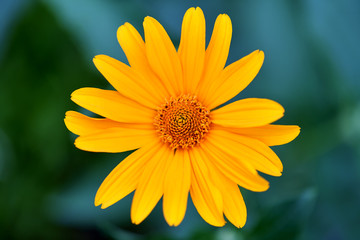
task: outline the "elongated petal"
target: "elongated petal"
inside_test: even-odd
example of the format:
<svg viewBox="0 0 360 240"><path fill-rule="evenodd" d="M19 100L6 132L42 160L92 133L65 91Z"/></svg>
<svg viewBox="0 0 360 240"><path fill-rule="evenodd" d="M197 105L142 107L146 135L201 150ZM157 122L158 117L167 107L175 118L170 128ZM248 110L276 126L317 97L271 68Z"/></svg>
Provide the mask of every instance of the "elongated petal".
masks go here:
<svg viewBox="0 0 360 240"><path fill-rule="evenodd" d="M146 54L146 49L145 44L142 38L136 29L129 23L126 23L118 28L117 35L119 43L127 57L128 61L130 65L141 77L141 83L153 93L156 93L160 99L164 100L163 99L169 96L168 92L158 78L153 72L149 64Z"/></svg>
<svg viewBox="0 0 360 240"><path fill-rule="evenodd" d="M190 8L185 14L182 25L181 38L178 53L181 61L184 77L184 83L185 93L194 93L197 86L200 80L202 73L204 64L205 54L205 20L204 15L201 9L198 7L196 8Z"/></svg>
<svg viewBox="0 0 360 240"><path fill-rule="evenodd" d="M176 96L183 92L183 81L181 65L179 57L173 44L170 39L165 30L160 23L153 18L149 17L146 17L143 23L144 27L146 47L147 56L151 67L156 74L158 75L172 95L172 96Z"/></svg>
<svg viewBox="0 0 360 240"><path fill-rule="evenodd" d="M264 52L257 50L245 57L230 65L224 69L217 80L212 82L213 83L210 88L206 97L205 103L208 103L208 108L212 109L229 100L236 96L240 92L249 85L249 84L255 77L259 71L263 63L264 59Z"/></svg>
<svg viewBox="0 0 360 240"><path fill-rule="evenodd" d="M218 169L211 164L208 163L210 174L212 179L217 179L214 182L216 186L220 191L222 195L223 201L224 213L228 220L235 226L239 228L244 226L246 222L247 214L246 206L240 191L236 183L233 182L225 176L225 175L218 171Z"/></svg>
<svg viewBox="0 0 360 240"><path fill-rule="evenodd" d="M208 134L207 139L212 145L218 146L221 150L230 155L242 161L252 165L255 169L264 173L275 176L280 176L282 172L283 168L282 164L280 160L274 152L266 145L259 140L243 136L229 132L221 130L216 129L212 129L210 134Z"/></svg>
<svg viewBox="0 0 360 240"><path fill-rule="evenodd" d="M186 150L177 150L174 157L171 161L164 183L163 210L165 219L170 226L178 226L184 218L186 210L187 205L187 201L190 187L191 175L190 161L188 153Z"/></svg>
<svg viewBox="0 0 360 240"><path fill-rule="evenodd" d="M141 105L119 94L118 92L110 90L103 90L95 88L82 88L77 90L72 93L71 98L75 103L95 113L107 118L111 119L115 121L133 123L152 123L155 111Z"/></svg>
<svg viewBox="0 0 360 240"><path fill-rule="evenodd" d="M224 213L228 220L235 226L239 228L243 227L245 225L247 217L247 213L246 206L241 193L237 185L231 181L221 180L223 188L221 188L222 194L224 201Z"/></svg>
<svg viewBox="0 0 360 240"><path fill-rule="evenodd" d="M300 127L295 125L264 125L266 126L247 128L228 128L231 132L250 137L255 138L265 143L266 145L271 146L282 145L290 142L298 136L300 132Z"/></svg>
<svg viewBox="0 0 360 240"><path fill-rule="evenodd" d="M160 199L164 192L164 181L167 171L169 164L174 158L172 150L163 144L161 148L153 158L149 159L143 172L139 180L138 186L135 192L132 204L131 211L131 219L134 224L139 224L148 216L155 206Z"/></svg>
<svg viewBox="0 0 360 240"><path fill-rule="evenodd" d="M210 224L216 226L222 226L226 223L223 217L223 202L221 194L219 190L212 181L216 181L216 179L211 179L210 175L209 170L206 164L207 159L203 159L199 152L197 148L193 148L190 152L190 160L192 168L192 172L190 192L192 200L198 212L203 219Z"/></svg>
<svg viewBox="0 0 360 240"><path fill-rule="evenodd" d="M199 97L202 99L207 95L210 84L214 81L218 81L219 76L223 69L226 63L230 47L231 40L232 34L232 25L229 16L225 14L222 14L217 17L214 27L210 42L206 50L205 57L205 62L203 76L199 86ZM206 106L207 104L205 101L204 103Z"/></svg>
<svg viewBox="0 0 360 240"><path fill-rule="evenodd" d="M103 129L111 128L116 127L121 127L122 125L123 124L109 119L103 118L92 118L77 112L73 111L67 111L66 114L64 121L67 128L73 133L77 135L84 135L93 133Z"/></svg>
<svg viewBox="0 0 360 240"><path fill-rule="evenodd" d="M102 204L101 208L106 208L110 206L123 198L133 191L134 191L138 184L139 180L148 161L155 156L160 148L159 142L155 140L141 148L137 150L131 154L121 162L112 171L105 179L98 190L95 199L95 206Z"/></svg>
<svg viewBox="0 0 360 240"><path fill-rule="evenodd" d="M126 56L130 65L137 70L143 70L147 71L149 67L148 60L147 60L145 44L141 36L137 30L129 23L126 23L118 28L117 35L118 41Z"/></svg>
<svg viewBox="0 0 360 240"><path fill-rule="evenodd" d="M243 227L245 225L247 217L247 211L246 206L241 193L238 187L235 183L229 182L228 182L224 184L225 186L222 190L222 192L224 200L224 213L228 220L235 226L239 228Z"/></svg>
<svg viewBox="0 0 360 240"><path fill-rule="evenodd" d="M205 141L201 146L204 152L208 157L214 165L220 171L232 181L241 186L252 191L260 192L265 191L269 188L269 183L265 179L260 176L251 164L241 161L233 156L230 155L223 151L219 147L212 145L209 141Z"/></svg>
<svg viewBox="0 0 360 240"><path fill-rule="evenodd" d="M115 127L101 130L97 132L87 135L79 136L75 141L75 146L82 150L94 152L105 152L114 153L127 151L139 148L143 146L153 140L155 135L155 131L151 129L139 129L124 127Z"/></svg>
<svg viewBox="0 0 360 240"><path fill-rule="evenodd" d="M94 63L97 68L115 89L121 94L137 102L138 103L153 109L156 109L163 101L160 96L157 92L153 87L154 85L145 80L143 80L141 76L134 71L127 65L117 60L105 55L98 55L93 59Z"/></svg>
<svg viewBox="0 0 360 240"><path fill-rule="evenodd" d="M212 122L219 125L227 127L243 128L248 127L254 127L266 125L275 121L279 119L283 116L284 112L284 108L276 102L268 99L249 98L234 102L211 112Z"/></svg>

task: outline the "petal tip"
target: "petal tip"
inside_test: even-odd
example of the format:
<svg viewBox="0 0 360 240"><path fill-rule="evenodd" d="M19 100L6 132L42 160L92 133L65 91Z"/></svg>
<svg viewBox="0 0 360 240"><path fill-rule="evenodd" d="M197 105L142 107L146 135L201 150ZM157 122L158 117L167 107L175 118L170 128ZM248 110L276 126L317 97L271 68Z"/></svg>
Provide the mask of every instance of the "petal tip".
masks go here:
<svg viewBox="0 0 360 240"><path fill-rule="evenodd" d="M214 226L218 227L223 227L226 223L226 221L224 220L217 225Z"/></svg>
<svg viewBox="0 0 360 240"><path fill-rule="evenodd" d="M263 51L262 50L258 50L259 57L263 60L264 60L265 55Z"/></svg>
<svg viewBox="0 0 360 240"><path fill-rule="evenodd" d="M165 219L167 223L170 227L175 227L179 226L180 223L178 223L171 221L171 222Z"/></svg>
<svg viewBox="0 0 360 240"><path fill-rule="evenodd" d="M66 111L65 114L65 118L64 119L74 116L79 113L75 112L77 111L68 110L70 111Z"/></svg>
<svg viewBox="0 0 360 240"><path fill-rule="evenodd" d="M70 94L70 97L73 102L73 97L77 94L79 89L78 89L74 91Z"/></svg>
<svg viewBox="0 0 360 240"><path fill-rule="evenodd" d="M115 202L110 200L111 201L107 201L103 200L98 204L100 205L101 203L101 209L105 209L111 206L117 202L116 200Z"/></svg>
<svg viewBox="0 0 360 240"><path fill-rule="evenodd" d="M231 25L231 19L228 14L223 13L225 14L220 14L221 18L222 16L223 21L226 21L230 23Z"/></svg>
<svg viewBox="0 0 360 240"><path fill-rule="evenodd" d="M136 225L138 225L144 220L139 219L139 218L134 216L134 213L131 213L131 222Z"/></svg>
<svg viewBox="0 0 360 240"><path fill-rule="evenodd" d="M235 227L239 229L243 227L244 227L244 226L246 222L245 220L245 222L241 221L241 223L236 223L232 222L232 223Z"/></svg>
<svg viewBox="0 0 360 240"><path fill-rule="evenodd" d="M191 7L185 12L188 13L193 12L197 9L195 7Z"/></svg>
<svg viewBox="0 0 360 240"><path fill-rule="evenodd" d="M98 56L95 56L92 60L96 68L99 69L99 60Z"/></svg>
<svg viewBox="0 0 360 240"><path fill-rule="evenodd" d="M200 7L196 7L195 12L198 16L199 17L203 18L204 22L205 21L204 16L204 14L201 8Z"/></svg>
<svg viewBox="0 0 360 240"><path fill-rule="evenodd" d="M99 60L102 61L100 60L104 61L105 58L109 58L109 56L102 54L97 54L99 55L95 55L93 58L93 61L96 61L94 60L99 61Z"/></svg>
<svg viewBox="0 0 360 240"><path fill-rule="evenodd" d="M79 138L79 137L75 139L74 144L76 147L80 149L79 146L79 139L78 141Z"/></svg>
<svg viewBox="0 0 360 240"><path fill-rule="evenodd" d="M80 88L76 90L71 93L71 100L75 101L73 100L78 96L83 95L84 91L85 91L90 88L88 88L84 87L86 88Z"/></svg>
<svg viewBox="0 0 360 240"><path fill-rule="evenodd" d="M147 23L151 22L156 21L153 17L149 16L147 16L144 18L143 25L149 24Z"/></svg>
<svg viewBox="0 0 360 240"><path fill-rule="evenodd" d="M97 199L95 197L94 203L95 207L99 207L97 206L101 205L101 202Z"/></svg>
<svg viewBox="0 0 360 240"><path fill-rule="evenodd" d="M120 39L121 39L122 36L123 38L123 33L125 33L125 31L130 30L128 29L133 27L130 23L126 22L124 24L118 27L117 32L117 38Z"/></svg>
<svg viewBox="0 0 360 240"><path fill-rule="evenodd" d="M272 101L273 105L279 112L279 113L283 114L281 115L283 116L285 112L285 108L279 103L273 100L269 100Z"/></svg>
<svg viewBox="0 0 360 240"><path fill-rule="evenodd" d="M103 195L101 195L100 196L99 191L101 187L100 187L97 192L94 199L94 205L97 206L101 205L103 203L102 198Z"/></svg>
<svg viewBox="0 0 360 240"><path fill-rule="evenodd" d="M299 135L301 131L301 127L296 125L294 129L294 133L293 137L292 141L293 140Z"/></svg>
<svg viewBox="0 0 360 240"><path fill-rule="evenodd" d="M230 26L230 28L232 28L232 24L231 19L228 14L222 13L224 14L219 14L216 20L215 26L217 22L218 24L222 23L220 24L227 24L223 26L227 26L226 25Z"/></svg>
<svg viewBox="0 0 360 240"><path fill-rule="evenodd" d="M282 174L282 170L277 171L279 172L274 172L270 175L277 177L280 177Z"/></svg>
<svg viewBox="0 0 360 240"><path fill-rule="evenodd" d="M258 189L254 190L251 191L258 192L263 192L267 191L270 187L270 185L268 181L266 180L265 179L266 183L267 184L264 184L261 188L259 187Z"/></svg>
<svg viewBox="0 0 360 240"><path fill-rule="evenodd" d="M139 225L140 223L140 222L133 220L132 219L132 223L136 225Z"/></svg>
<svg viewBox="0 0 360 240"><path fill-rule="evenodd" d="M117 30L117 36L120 32L121 34L121 31L125 29L128 22L125 22L125 23L119 26Z"/></svg>
<svg viewBox="0 0 360 240"><path fill-rule="evenodd" d="M170 218L166 215L164 213L164 216L165 220L170 227L176 227L180 225L184 217L183 215L180 219L179 217L180 216L178 216L174 218Z"/></svg>
<svg viewBox="0 0 360 240"><path fill-rule="evenodd" d="M83 139L84 138L80 136L76 138L74 142L75 147L81 150L86 151L90 151L84 146L84 142L82 141Z"/></svg>

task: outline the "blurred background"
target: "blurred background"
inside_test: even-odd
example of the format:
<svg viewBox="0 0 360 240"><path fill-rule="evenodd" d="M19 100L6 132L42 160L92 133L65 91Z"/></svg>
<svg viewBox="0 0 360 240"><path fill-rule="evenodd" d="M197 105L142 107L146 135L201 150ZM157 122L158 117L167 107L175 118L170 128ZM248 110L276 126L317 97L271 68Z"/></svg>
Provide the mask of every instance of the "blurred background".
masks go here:
<svg viewBox="0 0 360 240"><path fill-rule="evenodd" d="M216 240L251 239L320 239L337 240L360 239L360 56L360 1L354 0L335 1L317 0L270 1L266 0L171 1L161 0L146 1L86 0L0 0L0 239L212 239ZM92 204L95 194L103 179L128 153L117 154L89 153L76 149L73 144L75 137L65 127L63 120L66 110L81 110L69 100L71 92L82 87L109 88L109 84L94 67L91 59L98 54L105 54L127 62L116 38L117 27L129 21L142 33L142 19L149 15L159 20L167 30L175 45L179 43L182 18L186 10L193 6L200 6L205 13L208 40L217 14L227 13L233 21L233 35L228 64L257 49L265 51L265 62L259 74L248 88L235 99L250 97L270 98L282 104L286 110L285 117L277 123L300 125L302 130L298 138L289 144L273 148L284 162L284 172L281 178L266 177L271 183L270 190L261 194L241 189L248 209L248 221L243 229L237 229L230 224L222 228L211 227L202 220L190 201L184 221L178 228L170 228L164 220L160 203L143 223L137 226L130 223L131 195L109 208L103 211Z"/></svg>

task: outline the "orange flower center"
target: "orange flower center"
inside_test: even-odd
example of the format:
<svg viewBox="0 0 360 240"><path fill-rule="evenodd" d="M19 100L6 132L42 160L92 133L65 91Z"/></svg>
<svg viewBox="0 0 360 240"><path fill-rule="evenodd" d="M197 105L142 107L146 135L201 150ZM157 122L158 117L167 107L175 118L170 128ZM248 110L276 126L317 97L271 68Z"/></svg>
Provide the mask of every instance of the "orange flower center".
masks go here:
<svg viewBox="0 0 360 240"><path fill-rule="evenodd" d="M154 121L154 124L159 135L163 142L169 144L172 149L175 149L179 147L184 148L192 147L201 142L205 134L209 131L211 122L209 116L210 111L199 102L196 98L196 96L190 95L182 95L175 98L171 98L157 110L157 114Z"/></svg>

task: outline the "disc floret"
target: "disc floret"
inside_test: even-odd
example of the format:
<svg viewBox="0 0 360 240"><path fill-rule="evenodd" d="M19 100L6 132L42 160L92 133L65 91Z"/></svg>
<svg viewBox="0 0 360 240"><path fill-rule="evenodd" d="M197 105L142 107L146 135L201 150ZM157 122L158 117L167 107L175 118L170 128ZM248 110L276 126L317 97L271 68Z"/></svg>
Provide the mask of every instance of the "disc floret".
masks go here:
<svg viewBox="0 0 360 240"><path fill-rule="evenodd" d="M172 149L193 147L201 142L208 131L209 131L211 122L209 117L210 111L200 103L194 95L181 95L177 97L172 97L168 100L157 110L157 114L154 120L154 124L159 135L162 141L168 144Z"/></svg>

